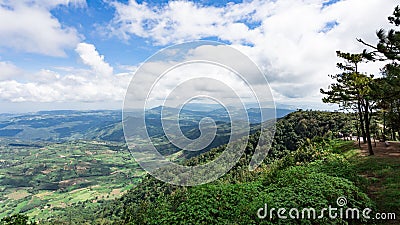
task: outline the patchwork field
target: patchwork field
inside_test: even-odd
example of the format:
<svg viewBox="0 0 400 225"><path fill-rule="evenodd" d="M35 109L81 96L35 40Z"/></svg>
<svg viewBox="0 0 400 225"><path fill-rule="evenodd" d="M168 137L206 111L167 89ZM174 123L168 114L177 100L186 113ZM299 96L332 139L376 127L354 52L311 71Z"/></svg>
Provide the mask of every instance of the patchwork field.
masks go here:
<svg viewBox="0 0 400 225"><path fill-rule="evenodd" d="M137 184L145 173L133 160L123 144L119 143L92 141L74 141L62 143L37 143L33 144L25 143L12 143L2 140L0 146L0 189L2 193L0 197L0 217L17 213L26 213L34 218L41 220L46 220L60 213L66 213L64 210L66 206L85 203L98 204L105 200L116 198Z"/></svg>

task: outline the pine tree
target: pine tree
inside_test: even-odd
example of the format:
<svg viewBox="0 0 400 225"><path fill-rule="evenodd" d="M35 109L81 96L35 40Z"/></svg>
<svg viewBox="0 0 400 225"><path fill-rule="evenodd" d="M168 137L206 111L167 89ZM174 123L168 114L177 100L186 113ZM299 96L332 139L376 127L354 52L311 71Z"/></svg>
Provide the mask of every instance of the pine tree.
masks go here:
<svg viewBox="0 0 400 225"><path fill-rule="evenodd" d="M376 99L383 118L384 124L383 135L386 140L387 131L386 127L389 127L390 134L392 139L396 140L396 131L400 133L400 77L400 31L393 29L387 31L381 29L377 32L378 42L375 46L367 43L360 39L357 40L372 49L371 51L364 50L363 56L371 61L387 61L388 63L382 70L384 76L379 81L379 86L374 90L377 92ZM388 17L390 23L397 27L400 26L400 6L397 6L394 11L393 15Z"/></svg>
<svg viewBox="0 0 400 225"><path fill-rule="evenodd" d="M336 66L344 72L334 75L329 76L337 82L332 84L331 84L328 91L322 89L319 91L323 94L328 95L322 99L324 103L337 103L342 109L353 110L357 112L364 143L367 143L370 156L374 154L372 147L370 130L371 116L374 104L374 100L373 85L374 81L373 76L369 76L358 71L358 67L365 59L363 54L357 54L343 53L337 50L337 56L345 61L342 63L338 63Z"/></svg>

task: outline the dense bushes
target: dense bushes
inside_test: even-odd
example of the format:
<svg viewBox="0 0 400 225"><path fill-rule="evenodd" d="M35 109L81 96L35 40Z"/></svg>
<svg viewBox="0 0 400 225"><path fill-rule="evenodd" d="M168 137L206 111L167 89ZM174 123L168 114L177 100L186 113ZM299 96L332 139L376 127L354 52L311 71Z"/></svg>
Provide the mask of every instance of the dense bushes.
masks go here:
<svg viewBox="0 0 400 225"><path fill-rule="evenodd" d="M263 192L254 200L261 208L263 202L267 204L269 209L274 208L283 208L288 209L295 208L301 211L310 207L314 208L316 212L315 217L301 216L302 224L343 224L344 221L351 222L354 220L339 217L334 219L330 218L326 211L323 218L319 218L323 208L334 207L339 208L336 202L338 198L344 196L349 203L344 207L344 211L347 207L360 209L361 211L365 208L373 208L373 204L366 194L361 191L354 183L344 178L330 176L325 173L310 172L306 166L300 167L296 166L279 172L273 183L268 183ZM276 214L272 214L272 219L263 222L270 224L299 224L299 219L279 219ZM356 223L366 223L366 220L360 218L360 220L355 220Z"/></svg>
<svg viewBox="0 0 400 225"><path fill-rule="evenodd" d="M33 221L29 221L29 220L28 216L20 214L15 214L17 215L7 216L5 217L0 220L0 225L22 225L31 224L35 224L35 222Z"/></svg>
<svg viewBox="0 0 400 225"><path fill-rule="evenodd" d="M200 187L186 188L178 187L160 182L149 176L140 184L120 199L103 209L101 213L110 218L122 218L122 222L127 223L132 222L137 224L167 221L178 219L189 223L194 221L186 221L185 214L195 213L191 216L198 219L204 216L208 218L214 218L213 223L229 222L233 212L240 212L241 217L236 219L235 223L251 223L256 217L257 207L262 207L265 202L260 200L268 197L261 194L270 192L270 197L279 194L279 187L272 190L273 186L267 189L269 185L277 181L278 173L294 166L314 175L303 179L304 184L318 184L318 180L312 183L310 179L325 179L325 184L332 182L338 182L336 186L345 189L337 194L346 193L356 189L352 182L358 180L348 171L343 171L337 175L333 174L328 166L323 168L324 161L332 161L332 166L341 166L333 164L337 161L328 157L335 152L334 142L320 138L314 138L315 135L323 137L332 136L346 128L349 115L342 113L321 112L313 111L299 111L290 114L277 122L275 136L268 157L260 168L252 172L248 171L248 165L258 142L259 133L250 136L245 153L239 161L227 174L211 184L204 185ZM215 158L224 150L226 146L221 146L188 160L185 164L191 166L205 163ZM232 200L228 195L229 191L235 193L232 197L237 196L251 196L251 198L242 197L237 204L231 204ZM198 200L204 211L195 210L197 213L190 211L198 208L193 205ZM231 205L230 209L219 210L215 215L217 209L222 209L220 204ZM293 192L298 186L288 186ZM255 197L259 197L259 202L252 202ZM339 197L332 193L332 199ZM217 198L216 193L220 193L221 198ZM293 198L301 197L294 194ZM247 207L242 209L239 204ZM315 197L316 201L322 200ZM250 211L249 205L253 206ZM350 186L346 187L348 181ZM310 162L314 162L311 167ZM287 180L289 175L285 175Z"/></svg>
<svg viewBox="0 0 400 225"><path fill-rule="evenodd" d="M187 190L180 190L166 197L159 198L153 203L148 202L140 205L140 216L131 217L134 224L298 224L300 220L278 219L274 213L271 220L268 214L267 218L261 219L257 217L257 212L259 208L264 208L267 203L268 209L281 207L286 209L295 208L299 210L312 207L316 209L316 217L318 217L322 208L326 208L330 205L337 208L336 201L338 197L345 196L350 204L346 205L353 208L356 207L362 210L367 207L374 208L368 197L363 193L351 182L343 178L333 177L326 174L313 172L309 174L307 170L303 167L293 167L280 173L274 184L264 185L258 182L238 184L216 185L210 184L192 188ZM303 224L341 224L345 220L339 219L329 219L327 213L323 219L310 219L304 216ZM367 222L360 220L356 222Z"/></svg>
<svg viewBox="0 0 400 225"><path fill-rule="evenodd" d="M365 208L374 208L373 203L356 185L360 180L349 162L341 156L333 153L329 150L335 143L325 141L317 143L309 142L305 144L298 150L277 161L257 177L254 181L231 184L208 184L191 188L180 188L166 195L160 195L152 201L143 201L132 211L126 212L129 216L129 221L135 224L259 224L332 224L355 223L367 223L367 220L349 220L345 218L330 219L325 212L324 218L318 219L321 213L322 208L338 207L336 201L339 197L345 196L349 204L343 207L357 208L361 210ZM296 219L279 219L275 214L270 218L261 219L257 217L258 208L262 208L267 204L269 209L273 208L296 208L300 210L312 207L316 209L316 218L308 218L300 220Z"/></svg>

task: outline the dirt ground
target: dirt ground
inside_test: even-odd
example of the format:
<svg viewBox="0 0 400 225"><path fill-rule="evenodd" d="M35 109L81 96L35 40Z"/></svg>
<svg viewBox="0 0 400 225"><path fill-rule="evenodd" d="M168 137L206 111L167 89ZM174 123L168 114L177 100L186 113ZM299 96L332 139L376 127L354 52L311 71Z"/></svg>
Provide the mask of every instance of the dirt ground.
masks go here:
<svg viewBox="0 0 400 225"><path fill-rule="evenodd" d="M376 142L376 147L374 143L372 143L374 153L376 157L392 157L390 158L396 157L400 157L400 142L388 142L389 145L387 147L386 144L383 142ZM361 144L361 154L365 156L369 156L367 144Z"/></svg>

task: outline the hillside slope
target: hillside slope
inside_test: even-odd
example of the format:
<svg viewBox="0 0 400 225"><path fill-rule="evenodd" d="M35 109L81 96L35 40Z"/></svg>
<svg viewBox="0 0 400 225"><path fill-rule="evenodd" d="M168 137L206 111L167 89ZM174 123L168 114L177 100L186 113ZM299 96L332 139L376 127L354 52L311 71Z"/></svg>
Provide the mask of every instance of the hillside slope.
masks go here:
<svg viewBox="0 0 400 225"><path fill-rule="evenodd" d="M299 147L303 146L306 139L316 136L330 136L343 130L348 126L347 120L348 115L341 113L306 111L302 112L295 112L278 121L276 125L276 134L268 157L264 162L261 168L254 172L248 172L248 164L254 151L254 148L258 140L259 133L250 136L248 145L244 154L237 165L229 171L226 175L209 185L213 185L221 188L231 185L254 185L259 184L267 168L276 161L288 156L291 152L295 152ZM115 201L105 203L103 208L99 210L98 217L103 221L118 221L123 223L134 222L139 224L147 222L139 219L149 217L148 212L156 210L152 208L159 201L163 201L170 202L165 198L173 198L172 193L190 193L186 191L195 190L202 187L188 188L184 188L171 185L158 181L150 176L146 176L141 183L126 194L122 198ZM189 165L194 165L211 160L224 150L225 146L220 146L204 154L191 158L185 162ZM215 199L211 195L210 200ZM79 220L85 218L76 218ZM228 212L230 210L222 210Z"/></svg>

